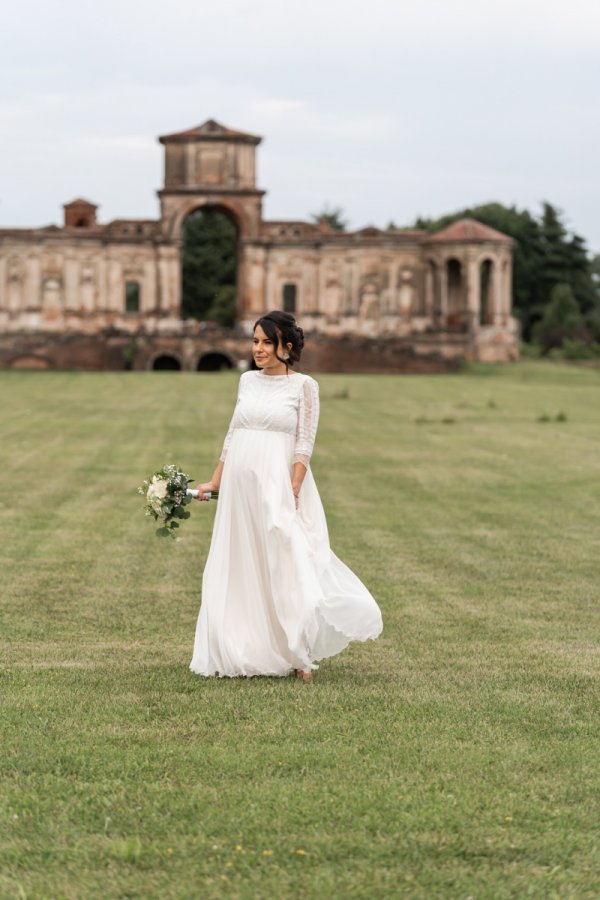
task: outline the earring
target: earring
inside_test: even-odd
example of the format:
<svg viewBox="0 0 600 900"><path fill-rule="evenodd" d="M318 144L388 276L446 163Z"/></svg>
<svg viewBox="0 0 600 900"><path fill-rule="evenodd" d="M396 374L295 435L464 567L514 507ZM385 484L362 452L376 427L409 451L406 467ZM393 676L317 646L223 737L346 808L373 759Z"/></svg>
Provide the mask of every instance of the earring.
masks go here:
<svg viewBox="0 0 600 900"><path fill-rule="evenodd" d="M285 354L283 357L284 361L290 360L289 359L289 354Z"/></svg>

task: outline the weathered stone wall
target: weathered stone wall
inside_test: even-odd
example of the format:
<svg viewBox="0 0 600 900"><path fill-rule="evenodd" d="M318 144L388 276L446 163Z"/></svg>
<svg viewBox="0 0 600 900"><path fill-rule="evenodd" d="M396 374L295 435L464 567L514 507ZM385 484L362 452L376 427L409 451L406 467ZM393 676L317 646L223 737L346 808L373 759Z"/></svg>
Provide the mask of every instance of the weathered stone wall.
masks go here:
<svg viewBox="0 0 600 900"><path fill-rule="evenodd" d="M184 371L215 370L221 368L237 368L242 370L251 365L251 341L244 333L211 326L205 329L189 328L186 335L175 333L130 335L110 329L98 334L32 332L0 336L0 368L26 368L30 369L140 371L151 370L166 357L174 364L168 367ZM465 342L455 339L440 352L438 343L433 343L417 352L411 342L388 338L377 339L354 337L335 338L314 334L308 335L300 369L309 372L353 372L357 373L444 372L454 370L462 358L469 358L469 349Z"/></svg>
<svg viewBox="0 0 600 900"><path fill-rule="evenodd" d="M166 327L175 327L179 320L180 272L178 248L144 239L128 243L125 234L121 240L110 240L109 235L68 233L56 235L43 231L37 233L0 235L0 330L4 332L20 332L24 330L79 331L92 334L109 327L135 332L142 326L151 331ZM126 313L125 288L128 282L139 284L139 312Z"/></svg>
<svg viewBox="0 0 600 900"><path fill-rule="evenodd" d="M282 308L286 283L296 286L296 312L308 331L313 329L331 336L354 334L370 336L396 335L403 336L424 330L433 324L433 309L426 309L424 290L425 273L420 249L414 240L394 240L382 238L380 242L363 245L352 235L343 240L324 241L315 246L305 241L294 244L270 246L264 258L255 264L264 266L266 308Z"/></svg>
<svg viewBox="0 0 600 900"><path fill-rule="evenodd" d="M241 336L266 309L285 308L296 314L307 334L319 335L311 349L315 367L328 370L354 365L356 370L404 370L409 367L445 365L456 358L508 361L518 356L518 327L511 313L512 240L469 219L430 236L420 231L366 229L345 233L297 220L268 222L262 219L262 191L256 187L255 150L261 139L210 121L197 128L159 138L165 147L165 184L159 192L161 215L159 220L119 220L99 225L94 204L80 197L65 206L65 225L36 229L0 229L0 365L120 368L135 350L135 368L151 368L160 354L171 356L183 369L195 369L202 354L211 352L237 365L248 354L239 350ZM198 209L217 206L235 221L239 238L237 274L238 329L226 333L181 321L181 233L186 216ZM139 307L133 310L125 297L133 285Z"/></svg>

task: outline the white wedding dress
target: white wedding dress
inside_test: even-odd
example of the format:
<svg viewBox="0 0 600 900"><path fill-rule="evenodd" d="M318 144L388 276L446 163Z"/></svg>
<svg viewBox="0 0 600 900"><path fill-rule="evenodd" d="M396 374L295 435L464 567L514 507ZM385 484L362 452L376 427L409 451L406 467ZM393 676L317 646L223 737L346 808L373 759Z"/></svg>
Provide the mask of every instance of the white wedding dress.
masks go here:
<svg viewBox="0 0 600 900"><path fill-rule="evenodd" d="M220 459L225 461L211 544L203 577L201 606L190 670L202 676L288 675L293 669L316 669L315 661L338 653L351 641L375 638L383 631L381 613L373 597L352 571L331 552L323 507L309 465L316 433L319 411L318 384L309 376L297 373L272 377L259 371L248 371L241 376L237 402ZM297 511L291 485L292 466L299 461L307 467Z"/></svg>

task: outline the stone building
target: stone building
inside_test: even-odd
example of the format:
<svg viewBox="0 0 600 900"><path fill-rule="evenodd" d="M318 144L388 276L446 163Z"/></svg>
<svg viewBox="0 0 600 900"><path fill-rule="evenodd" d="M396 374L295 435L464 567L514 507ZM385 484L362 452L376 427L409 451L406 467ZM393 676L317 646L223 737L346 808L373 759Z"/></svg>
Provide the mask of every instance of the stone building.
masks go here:
<svg viewBox="0 0 600 900"><path fill-rule="evenodd" d="M256 317L266 309L281 308L294 312L312 338L307 348L314 369L394 370L427 368L462 358L496 361L514 360L518 354L518 327L511 313L512 239L473 220L462 220L432 235L416 230L381 230L370 226L350 233L303 221L265 221L262 215L263 191L256 186L256 149L262 138L208 121L199 127L158 138L166 151L164 185L158 192L160 211L159 219L120 219L104 224L97 221L97 206L81 197L64 205L64 225L25 229L0 229L0 366L104 368L216 368L220 365L244 365L248 358L248 333ZM180 318L182 226L190 214L204 207L216 207L232 219L237 231L237 327L232 330Z"/></svg>

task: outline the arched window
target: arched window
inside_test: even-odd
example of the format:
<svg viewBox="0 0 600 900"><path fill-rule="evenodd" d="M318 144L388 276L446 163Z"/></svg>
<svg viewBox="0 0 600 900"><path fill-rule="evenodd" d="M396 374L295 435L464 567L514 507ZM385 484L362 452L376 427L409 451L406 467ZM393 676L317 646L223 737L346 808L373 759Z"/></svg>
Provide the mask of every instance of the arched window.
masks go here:
<svg viewBox="0 0 600 900"><path fill-rule="evenodd" d="M465 306L464 285L461 261L451 257L446 264L447 290L447 299L446 322L446 326L456 326L460 325Z"/></svg>
<svg viewBox="0 0 600 900"><path fill-rule="evenodd" d="M127 281L125 284L125 311L128 313L138 313L140 308L140 284L136 281Z"/></svg>
<svg viewBox="0 0 600 900"><path fill-rule="evenodd" d="M494 303L493 288L493 260L487 259L481 263L480 270L480 325L490 325L493 320L493 307Z"/></svg>
<svg viewBox="0 0 600 900"><path fill-rule="evenodd" d="M293 314L296 312L296 307L297 287L295 283L284 283L282 290L282 301L283 311Z"/></svg>

